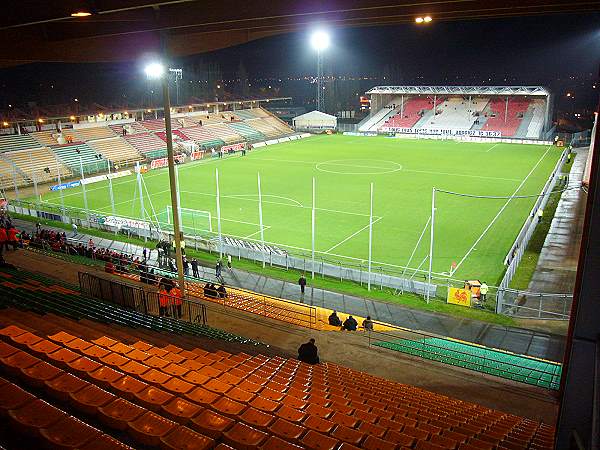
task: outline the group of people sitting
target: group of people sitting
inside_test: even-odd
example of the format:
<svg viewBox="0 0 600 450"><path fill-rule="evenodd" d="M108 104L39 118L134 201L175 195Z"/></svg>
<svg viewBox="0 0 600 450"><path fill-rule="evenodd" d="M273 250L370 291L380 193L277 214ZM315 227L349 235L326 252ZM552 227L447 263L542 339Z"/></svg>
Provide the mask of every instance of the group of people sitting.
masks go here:
<svg viewBox="0 0 600 450"><path fill-rule="evenodd" d="M8 216L2 216L0 219L0 256L4 250L8 251L10 246L15 250L18 248L23 246L23 237L30 241L30 236L27 235L27 233L20 233L12 223Z"/></svg>
<svg viewBox="0 0 600 450"><path fill-rule="evenodd" d="M218 287L214 284L209 282L204 285L203 291L204 289L204 297L215 299L220 298L226 298L227 294L225 286L221 283Z"/></svg>
<svg viewBox="0 0 600 450"><path fill-rule="evenodd" d="M356 331L358 328L358 323L355 318L350 314L347 319L342 322L342 321L334 310L328 318L328 324L334 326L339 327L343 330L350 331ZM374 324L369 315L367 318L363 320L362 324L362 328L366 331L374 331Z"/></svg>

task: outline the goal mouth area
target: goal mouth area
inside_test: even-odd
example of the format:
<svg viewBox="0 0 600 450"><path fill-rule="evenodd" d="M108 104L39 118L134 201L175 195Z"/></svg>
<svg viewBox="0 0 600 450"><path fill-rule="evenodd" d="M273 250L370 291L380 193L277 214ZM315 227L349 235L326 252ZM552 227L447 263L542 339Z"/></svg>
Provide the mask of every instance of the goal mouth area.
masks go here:
<svg viewBox="0 0 600 450"><path fill-rule="evenodd" d="M210 211L192 209L190 208L180 208L179 213L181 231L185 234L199 235L201 234L213 232L212 225L212 215ZM161 227L172 231L173 227L173 221L172 206L168 205L158 213L156 218Z"/></svg>

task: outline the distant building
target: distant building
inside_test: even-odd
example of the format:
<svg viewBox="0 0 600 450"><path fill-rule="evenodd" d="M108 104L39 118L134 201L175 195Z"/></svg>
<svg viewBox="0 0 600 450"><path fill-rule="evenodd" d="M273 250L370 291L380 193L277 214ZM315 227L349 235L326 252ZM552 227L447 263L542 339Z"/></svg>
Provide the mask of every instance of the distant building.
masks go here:
<svg viewBox="0 0 600 450"><path fill-rule="evenodd" d="M293 118L293 125L296 130L333 130L337 128L337 117L315 110Z"/></svg>

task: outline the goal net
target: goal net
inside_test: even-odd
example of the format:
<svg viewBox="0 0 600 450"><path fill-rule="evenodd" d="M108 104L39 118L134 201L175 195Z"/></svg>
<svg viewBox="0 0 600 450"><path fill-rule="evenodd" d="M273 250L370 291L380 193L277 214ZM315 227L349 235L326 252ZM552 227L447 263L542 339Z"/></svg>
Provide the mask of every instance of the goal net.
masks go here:
<svg viewBox="0 0 600 450"><path fill-rule="evenodd" d="M210 211L198 210L187 208L180 208L181 223L180 226L184 234L199 234L208 232L212 232L212 216ZM172 230L173 226L173 217L171 205L167 205L167 207L158 214L158 220L161 226L161 227Z"/></svg>

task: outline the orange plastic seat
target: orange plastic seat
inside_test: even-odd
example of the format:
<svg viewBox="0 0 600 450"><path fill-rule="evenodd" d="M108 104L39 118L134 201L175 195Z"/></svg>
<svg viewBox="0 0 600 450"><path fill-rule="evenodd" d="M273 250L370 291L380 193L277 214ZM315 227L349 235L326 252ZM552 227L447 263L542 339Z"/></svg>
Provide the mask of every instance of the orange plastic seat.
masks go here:
<svg viewBox="0 0 600 450"><path fill-rule="evenodd" d="M300 422L305 418L306 414L295 409L289 407L283 404L275 413L275 415L281 418L291 422Z"/></svg>
<svg viewBox="0 0 600 450"><path fill-rule="evenodd" d="M131 375L139 376L150 370L150 368L134 360L130 360L129 362L121 366L120 365L120 370Z"/></svg>
<svg viewBox="0 0 600 450"><path fill-rule="evenodd" d="M397 448L397 444L374 436L368 436L362 444L362 448L369 450L394 450Z"/></svg>
<svg viewBox="0 0 600 450"><path fill-rule="evenodd" d="M446 436L440 436L435 434L431 434L430 441L434 444L441 446L445 448L452 449L456 448L459 444L459 442L458 442L453 439Z"/></svg>
<svg viewBox="0 0 600 450"><path fill-rule="evenodd" d="M333 450L337 448L339 444L339 440L324 435L313 430L309 430L300 442L305 448L312 450Z"/></svg>
<svg viewBox="0 0 600 450"><path fill-rule="evenodd" d="M149 386L141 391L134 394L135 398L137 399L136 402L153 411L159 411L161 406L169 402L174 398L173 394L160 389L153 386Z"/></svg>
<svg viewBox="0 0 600 450"><path fill-rule="evenodd" d="M377 424L386 428L394 430L401 431L404 425L401 423L397 421L390 419L384 418L380 418L377 423Z"/></svg>
<svg viewBox="0 0 600 450"><path fill-rule="evenodd" d="M134 347L125 355L129 358L136 361L142 362L153 357L150 354L137 348Z"/></svg>
<svg viewBox="0 0 600 450"><path fill-rule="evenodd" d="M215 443L213 439L196 432L184 426L179 426L166 436L162 436L160 447L164 450L206 450L214 448Z"/></svg>
<svg viewBox="0 0 600 450"><path fill-rule="evenodd" d="M183 366L180 365L175 363L172 363L160 369L165 373L173 376L180 377L186 374L189 370Z"/></svg>
<svg viewBox="0 0 600 450"><path fill-rule="evenodd" d="M283 392L276 391L267 387L266 387L262 389L260 393L261 397L269 399L275 401L279 402L280 401L284 398L285 394L281 393Z"/></svg>
<svg viewBox="0 0 600 450"><path fill-rule="evenodd" d="M198 370L198 372L210 378L215 378L219 377L222 373L222 371L218 370L211 366L207 365Z"/></svg>
<svg viewBox="0 0 600 450"><path fill-rule="evenodd" d="M100 358L99 357L100 361L106 365L116 368L120 370L120 367L126 365L130 361L129 358L118 353L113 352Z"/></svg>
<svg viewBox="0 0 600 450"><path fill-rule="evenodd" d="M82 351L91 347L95 344L92 344L92 343L79 338L77 338L63 344L66 347L72 350L77 351Z"/></svg>
<svg viewBox="0 0 600 450"><path fill-rule="evenodd" d="M359 430L368 435L376 436L382 438L388 430L384 427L367 422L362 422L358 427Z"/></svg>
<svg viewBox="0 0 600 450"><path fill-rule="evenodd" d="M281 401L282 404L291 408L299 410L304 408L307 404L307 402L297 397L290 395L286 395Z"/></svg>
<svg viewBox="0 0 600 450"><path fill-rule="evenodd" d="M80 357L80 355L66 348L62 348L54 352L47 354L47 358L54 364L58 365L60 367L68 367L68 363L72 362Z"/></svg>
<svg viewBox="0 0 600 450"><path fill-rule="evenodd" d="M317 416L326 419L330 416L331 416L333 412L332 410L313 403L309 403L307 407L303 410L309 414Z"/></svg>
<svg viewBox="0 0 600 450"><path fill-rule="evenodd" d="M394 442L401 446L406 447L411 447L414 443L416 439L412 436L407 435L398 431L393 430L389 430L384 437L384 439L389 441Z"/></svg>
<svg viewBox="0 0 600 450"><path fill-rule="evenodd" d="M438 445L434 444L430 441L420 440L418 440L416 445L415 448L417 450L445 450L448 448Z"/></svg>
<svg viewBox="0 0 600 450"><path fill-rule="evenodd" d="M81 357L67 364L70 370L71 371L76 371L79 375L84 376L91 372L96 370L102 365L86 357Z"/></svg>
<svg viewBox="0 0 600 450"><path fill-rule="evenodd" d="M33 344L28 345L28 351L38 356L43 356L49 353L56 351L62 347L48 340L43 339Z"/></svg>
<svg viewBox="0 0 600 450"><path fill-rule="evenodd" d="M302 449L302 447L285 441L275 436L270 436L267 440L261 447L261 450L298 450Z"/></svg>
<svg viewBox="0 0 600 450"><path fill-rule="evenodd" d="M8 415L13 423L16 430L24 434L29 433L36 434L40 429L48 427L62 419L68 415L42 400L36 399L8 412Z"/></svg>
<svg viewBox="0 0 600 450"><path fill-rule="evenodd" d="M263 396L258 396L251 400L248 404L255 408L265 412L272 413L280 407L280 403L261 397Z"/></svg>
<svg viewBox="0 0 600 450"><path fill-rule="evenodd" d="M96 437L91 441L81 446L78 450L133 450L131 447L106 434L103 434Z"/></svg>
<svg viewBox="0 0 600 450"><path fill-rule="evenodd" d="M0 359L5 358L19 351L17 348L9 344L0 341Z"/></svg>
<svg viewBox="0 0 600 450"><path fill-rule="evenodd" d="M9 383L4 383L0 388L0 416L4 417L8 414L8 410L17 409L34 400L36 397L28 392L25 391L15 384Z"/></svg>
<svg viewBox="0 0 600 450"><path fill-rule="evenodd" d="M115 389L118 390L120 394L125 398L129 399L133 399L136 393L140 392L145 389L148 388L148 384L141 381L128 375L126 375L109 384Z"/></svg>
<svg viewBox="0 0 600 450"><path fill-rule="evenodd" d="M41 434L52 447L56 449L69 449L80 448L85 444L95 439L102 434L100 431L73 417L68 416L48 427L41 430Z"/></svg>
<svg viewBox="0 0 600 450"><path fill-rule="evenodd" d="M21 334L15 335L9 337L12 342L18 347L25 348L38 342L43 339L38 336L34 335L34 333L26 332Z"/></svg>
<svg viewBox="0 0 600 450"><path fill-rule="evenodd" d="M428 437L429 433L426 431L416 428L405 426L402 433L413 437L420 440L426 440Z"/></svg>
<svg viewBox="0 0 600 450"><path fill-rule="evenodd" d="M110 351L102 347L95 345L93 345L85 349L81 350L81 353L91 358L98 359L107 355L111 353Z"/></svg>
<svg viewBox="0 0 600 450"><path fill-rule="evenodd" d="M160 387L165 383L172 378L170 375L166 374L159 370L152 368L141 374L138 375L138 378L147 383L155 386Z"/></svg>
<svg viewBox="0 0 600 450"><path fill-rule="evenodd" d="M108 404L98 408L97 410L100 421L112 428L123 430L127 429L128 423L136 419L146 412L145 409L121 398L118 398Z"/></svg>
<svg viewBox="0 0 600 450"><path fill-rule="evenodd" d="M266 413L251 407L249 407L241 414L240 419L249 425L256 428L263 430L265 429L275 420L273 415Z"/></svg>
<svg viewBox="0 0 600 450"><path fill-rule="evenodd" d="M209 390L218 394L223 394L232 388L232 386L228 384L222 382L218 379L211 379L203 385L204 388Z"/></svg>
<svg viewBox="0 0 600 450"><path fill-rule="evenodd" d="M79 410L91 415L95 414L97 408L103 406L116 399L116 396L102 389L95 385L91 384L84 388L69 394L71 403Z"/></svg>
<svg viewBox="0 0 600 450"><path fill-rule="evenodd" d="M305 433L306 429L305 427L290 422L280 418L279 418L268 428L269 432L289 441L298 442L299 438Z"/></svg>
<svg viewBox="0 0 600 450"><path fill-rule="evenodd" d="M177 427L176 423L160 416L152 412L147 412L128 424L129 432L140 444L151 446L159 446L162 437L168 434Z"/></svg>
<svg viewBox="0 0 600 450"><path fill-rule="evenodd" d="M89 383L68 373L62 373L57 377L45 381L45 387L48 393L55 398L65 401L69 400L69 395L82 389L89 385Z"/></svg>
<svg viewBox="0 0 600 450"><path fill-rule="evenodd" d="M341 440L339 441L347 442L354 445L358 445L364 437L363 433L357 430L343 426L344 425L338 425L335 429L330 435L332 437Z"/></svg>
<svg viewBox="0 0 600 450"><path fill-rule="evenodd" d="M212 403L211 408L217 412L224 415L229 417L236 418L246 407L246 405L234 401L226 397L222 396Z"/></svg>
<svg viewBox="0 0 600 450"><path fill-rule="evenodd" d="M133 347L144 352L146 352L150 349L154 347L154 346L146 342L142 341L137 341L131 346Z"/></svg>
<svg viewBox="0 0 600 450"><path fill-rule="evenodd" d="M176 422L183 425L187 424L191 418L197 415L203 408L200 406L180 398L176 397L171 400L170 402L162 404L161 409L163 415Z"/></svg>
<svg viewBox="0 0 600 450"><path fill-rule="evenodd" d="M227 431L223 433L223 441L237 449L247 450L258 449L261 443L265 441L268 435L265 433L242 423L237 423Z"/></svg>
<svg viewBox="0 0 600 450"><path fill-rule="evenodd" d="M105 366L102 366L95 371L89 373L89 377L95 381L98 385L103 386L110 386L114 382L124 376L124 374L109 367Z"/></svg>
<svg viewBox="0 0 600 450"><path fill-rule="evenodd" d="M185 394L189 392L194 389L194 385L178 378L173 377L162 385L164 389L176 394Z"/></svg>
<svg viewBox="0 0 600 450"><path fill-rule="evenodd" d="M201 362L193 359L188 359L184 361L179 364L187 369L195 371L199 370L206 365Z"/></svg>
<svg viewBox="0 0 600 450"><path fill-rule="evenodd" d="M334 423L328 420L318 417L319 416L308 415L306 419L303 421L303 425L313 430L318 431L324 433L329 433L332 429L334 427Z"/></svg>
<svg viewBox="0 0 600 450"><path fill-rule="evenodd" d="M0 359L0 363L3 365L5 370L9 373L13 375L18 376L23 368L30 367L40 362L39 359L26 353L22 351L17 351L11 355Z"/></svg>
<svg viewBox="0 0 600 450"><path fill-rule="evenodd" d="M190 426L201 433L214 439L220 439L223 433L233 425L234 421L229 418L208 409L204 409L198 414L192 418Z"/></svg>
<svg viewBox="0 0 600 450"><path fill-rule="evenodd" d="M106 336L102 336L102 337L96 339L92 341L95 344L101 347L109 348L110 347L118 342L118 341L115 340Z"/></svg>
<svg viewBox="0 0 600 450"><path fill-rule="evenodd" d="M176 364L180 364L186 360L187 359L175 353L171 352L170 352L166 354L162 357L162 358L172 363Z"/></svg>
<svg viewBox="0 0 600 450"><path fill-rule="evenodd" d="M226 392L226 396L232 399L241 403L247 403L252 400L256 396L253 394L248 392L241 389L237 387L233 387L228 391Z"/></svg>
<svg viewBox="0 0 600 450"><path fill-rule="evenodd" d="M77 338L75 336L63 331L61 331L53 335L50 335L47 337L53 341L65 344Z"/></svg>
<svg viewBox="0 0 600 450"><path fill-rule="evenodd" d="M45 381L53 379L60 375L63 371L45 362L41 361L39 363L29 367L21 369L22 377L26 379L27 383L34 386L39 387L43 386Z"/></svg>
<svg viewBox="0 0 600 450"><path fill-rule="evenodd" d="M121 342L117 342L108 348L113 352L118 353L124 355L134 350L134 347L128 345Z"/></svg>
<svg viewBox="0 0 600 450"><path fill-rule="evenodd" d="M158 356L156 357L162 358L169 353L169 352L162 349L154 346L144 351L152 355Z"/></svg>
<svg viewBox="0 0 600 450"><path fill-rule="evenodd" d="M195 403L206 406L212 404L220 396L212 392L206 390L201 387L197 387L184 395L185 397Z"/></svg>
<svg viewBox="0 0 600 450"><path fill-rule="evenodd" d="M14 325L10 325L0 329L0 335L8 337L17 336L18 336L27 332L27 331L17 326Z"/></svg>

